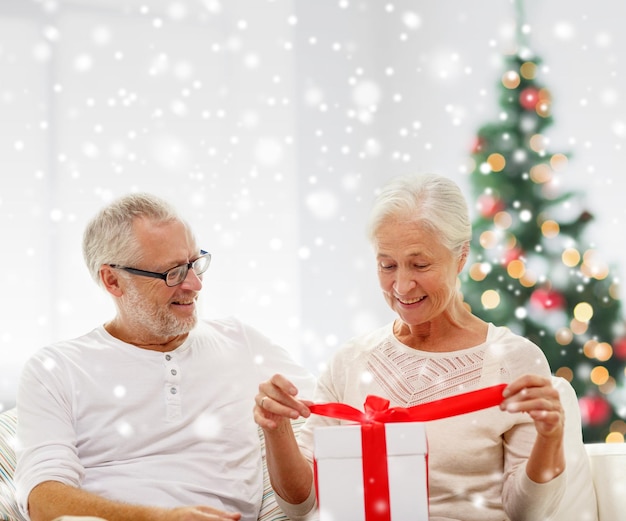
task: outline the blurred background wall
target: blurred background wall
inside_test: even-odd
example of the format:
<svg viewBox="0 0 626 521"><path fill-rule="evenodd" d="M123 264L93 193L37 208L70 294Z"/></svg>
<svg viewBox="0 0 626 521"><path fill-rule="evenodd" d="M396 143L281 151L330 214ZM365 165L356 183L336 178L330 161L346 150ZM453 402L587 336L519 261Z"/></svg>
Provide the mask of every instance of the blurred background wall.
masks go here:
<svg viewBox="0 0 626 521"><path fill-rule="evenodd" d="M531 48L542 59L541 81L552 91L554 124L548 135L551 150L572 153L562 184L584 191L587 209L596 217L588 229L589 237L623 281L626 274L624 148L626 141L626 37L622 28L626 6L609 0L529 1L521 4L499 0L464 1L292 0L4 0L0 1L0 288L0 409L13 403L17 376L26 358L42 345L85 332L111 317L114 309L107 296L92 282L82 261L80 245L84 225L105 202L130 191L149 191L166 197L182 209L196 230L200 245L213 253L213 263L206 275L200 312L204 316L236 314L284 345L316 373L343 340L391 320L378 288L372 255L363 230L376 188L394 175L422 171L445 173L467 190L471 146L479 125L498 116L497 86L502 74L502 56L515 50L516 23L522 23Z"/></svg>

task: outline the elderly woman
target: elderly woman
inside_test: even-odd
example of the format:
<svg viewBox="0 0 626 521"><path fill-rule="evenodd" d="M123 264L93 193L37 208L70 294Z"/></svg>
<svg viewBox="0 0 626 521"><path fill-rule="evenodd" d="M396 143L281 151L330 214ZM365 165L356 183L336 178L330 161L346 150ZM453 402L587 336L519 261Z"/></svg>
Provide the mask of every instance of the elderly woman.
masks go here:
<svg viewBox="0 0 626 521"><path fill-rule="evenodd" d="M466 263L471 232L467 205L457 185L442 176L428 175L395 178L383 189L373 206L368 233L375 250L379 283L386 301L398 316L392 323L348 342L334 354L326 371L320 376L315 395L315 402L343 402L361 410L367 395L373 394L389 399L392 407L407 407L500 383L506 383L501 406L426 423L429 452L429 488L431 520L500 521L504 519L537 521L547 519L556 509L566 486L563 442L564 414L557 391L552 386L550 369L543 353L536 345L504 328L485 322L467 310L457 290L457 278ZM312 465L313 429L341 422L310 414L309 403L298 399L296 386L279 374L260 385L253 414L266 435L268 465L272 483L283 508L292 520L307 519L316 510ZM297 442L289 420L301 416L308 417Z"/></svg>

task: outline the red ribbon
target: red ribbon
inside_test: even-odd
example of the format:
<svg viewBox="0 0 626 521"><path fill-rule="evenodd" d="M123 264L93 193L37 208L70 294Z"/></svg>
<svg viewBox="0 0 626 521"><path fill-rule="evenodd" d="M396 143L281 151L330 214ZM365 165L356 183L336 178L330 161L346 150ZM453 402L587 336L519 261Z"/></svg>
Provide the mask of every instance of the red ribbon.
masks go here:
<svg viewBox="0 0 626 521"><path fill-rule="evenodd" d="M391 521L388 478L386 440L384 423L431 421L476 411L501 404L503 398L502 393L507 384L500 384L489 387L406 408L397 407L389 408L390 400L374 395L368 395L364 404L364 412L345 404L338 403L315 404L308 407L312 413L342 420L354 421L361 424L362 454L365 512L366 521Z"/></svg>

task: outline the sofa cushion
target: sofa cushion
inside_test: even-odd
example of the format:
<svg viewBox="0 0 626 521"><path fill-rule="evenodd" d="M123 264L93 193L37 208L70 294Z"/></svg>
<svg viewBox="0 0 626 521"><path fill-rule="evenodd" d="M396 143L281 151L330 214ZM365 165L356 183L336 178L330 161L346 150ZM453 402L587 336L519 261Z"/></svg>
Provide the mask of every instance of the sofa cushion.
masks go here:
<svg viewBox="0 0 626 521"><path fill-rule="evenodd" d="M626 508L626 443L590 443L584 446L589 456L591 468L594 479L594 484L598 501L599 521L612 521L624 519Z"/></svg>
<svg viewBox="0 0 626 521"><path fill-rule="evenodd" d="M263 457L263 495L261 509L258 520L261 521L289 521L289 520L278 506L275 499L275 494L271 486L267 466L265 463L265 442L262 429L259 426L259 436L261 441L261 445Z"/></svg>
<svg viewBox="0 0 626 521"><path fill-rule="evenodd" d="M0 520L5 521L24 521L24 517L20 513L15 498L15 489L13 481L13 476L15 468L15 446L16 440L15 433L17 421L17 416L15 408L0 413Z"/></svg>
<svg viewBox="0 0 626 521"><path fill-rule="evenodd" d="M259 516L258 521L289 521L289 518L285 515L276 502L274 490L271 487L266 463L265 450L265 441L262 429L258 428L263 458L263 497L261 509ZM304 418L300 418L291 421L296 438L299 438L300 429L304 423Z"/></svg>

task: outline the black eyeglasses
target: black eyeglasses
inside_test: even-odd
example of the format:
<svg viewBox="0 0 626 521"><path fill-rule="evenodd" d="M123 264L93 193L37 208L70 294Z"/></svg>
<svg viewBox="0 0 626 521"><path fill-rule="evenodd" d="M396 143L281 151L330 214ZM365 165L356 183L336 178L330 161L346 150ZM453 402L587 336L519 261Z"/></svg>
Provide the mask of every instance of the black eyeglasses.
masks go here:
<svg viewBox="0 0 626 521"><path fill-rule="evenodd" d="M189 269L193 269L196 275L201 275L207 270L211 262L211 254L201 249L201 256L189 263L176 266L162 273L143 270L135 268L122 266L114 264L109 264L111 268L121 269L133 274L147 277L158 278L164 280L167 286L172 287L180 284L186 279Z"/></svg>

